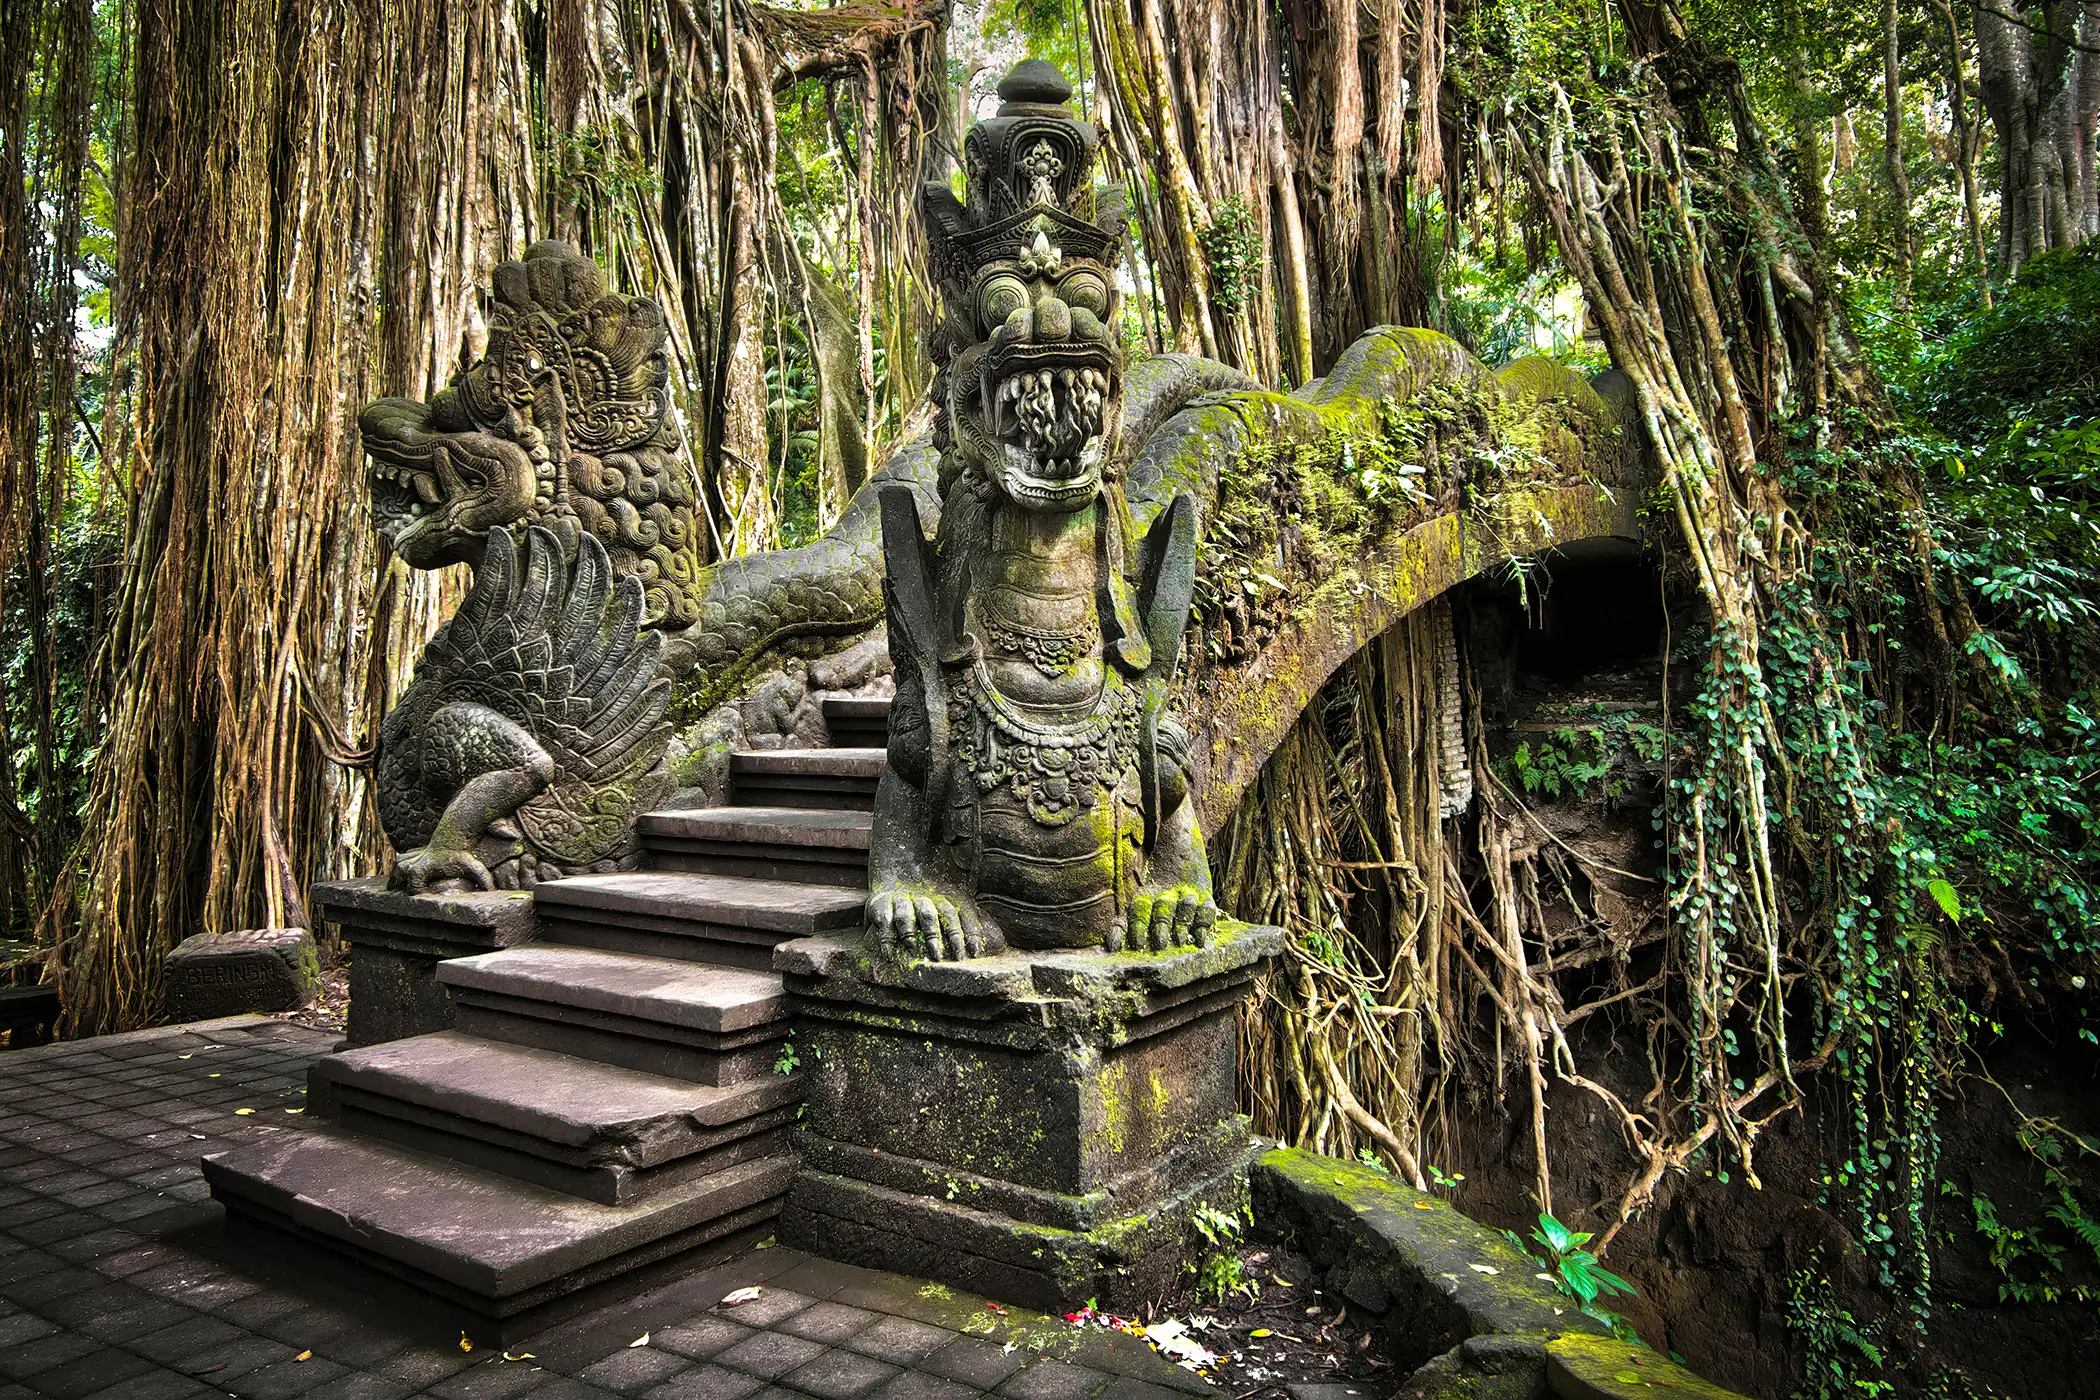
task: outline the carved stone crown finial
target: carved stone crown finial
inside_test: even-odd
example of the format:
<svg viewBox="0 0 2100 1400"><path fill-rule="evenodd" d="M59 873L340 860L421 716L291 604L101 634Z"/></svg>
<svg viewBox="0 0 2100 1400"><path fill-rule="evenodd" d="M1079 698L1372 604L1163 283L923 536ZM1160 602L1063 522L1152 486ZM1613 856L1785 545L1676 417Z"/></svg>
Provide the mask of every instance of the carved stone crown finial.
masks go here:
<svg viewBox="0 0 2100 1400"><path fill-rule="evenodd" d="M996 92L1005 104L1063 105L1070 99L1073 90L1070 83L1055 66L1043 60L1030 58L1020 61L997 86Z"/></svg>

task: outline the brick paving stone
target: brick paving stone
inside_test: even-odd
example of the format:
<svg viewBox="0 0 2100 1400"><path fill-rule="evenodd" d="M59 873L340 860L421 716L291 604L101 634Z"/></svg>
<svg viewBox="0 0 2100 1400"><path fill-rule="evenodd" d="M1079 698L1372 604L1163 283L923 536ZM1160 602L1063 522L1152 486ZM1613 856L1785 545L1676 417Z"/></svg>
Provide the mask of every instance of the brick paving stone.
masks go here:
<svg viewBox="0 0 2100 1400"><path fill-rule="evenodd" d="M534 1390L529 1393L533 1400L612 1400L611 1393L573 1378L557 1376L548 1372Z"/></svg>
<svg viewBox="0 0 2100 1400"><path fill-rule="evenodd" d="M914 1363L933 1353L953 1339L955 1334L945 1329L908 1319L885 1315L845 1343L849 1349L900 1365Z"/></svg>
<svg viewBox="0 0 2100 1400"><path fill-rule="evenodd" d="M917 1371L905 1371L871 1394L868 1400L976 1400L982 1393L979 1389L948 1379Z"/></svg>
<svg viewBox="0 0 2100 1400"><path fill-rule="evenodd" d="M691 1322L656 1329L652 1333L652 1345L680 1354L694 1360L706 1360L731 1345L753 1335L755 1329L725 1317L707 1315Z"/></svg>
<svg viewBox="0 0 2100 1400"><path fill-rule="evenodd" d="M814 1300L806 1295L789 1290L763 1286L759 1297L736 1305L721 1305L723 1314L747 1325L760 1328L771 1327L788 1317L812 1305Z"/></svg>
<svg viewBox="0 0 2100 1400"><path fill-rule="evenodd" d="M205 1379L215 1388L232 1391L234 1382L247 1374L290 1359L295 1353L293 1349L276 1341L242 1332L229 1341L205 1347L173 1363L174 1369Z"/></svg>
<svg viewBox="0 0 2100 1400"><path fill-rule="evenodd" d="M1108 1386L1115 1378L1107 1373L1045 1357L1012 1376L999 1386L997 1394L1007 1400L1087 1400Z"/></svg>
<svg viewBox="0 0 2100 1400"><path fill-rule="evenodd" d="M1126 1376L1115 1379L1109 1386L1099 1393L1095 1400L1178 1400L1182 1392Z"/></svg>
<svg viewBox="0 0 2100 1400"><path fill-rule="evenodd" d="M777 1333L760 1333L720 1352L715 1359L718 1363L767 1380L773 1380L806 1363L828 1349L821 1343Z"/></svg>
<svg viewBox="0 0 2100 1400"><path fill-rule="evenodd" d="M527 1362L506 1363L493 1356L487 1361L471 1367L431 1387L426 1393L442 1400L511 1400L534 1388L545 1373Z"/></svg>
<svg viewBox="0 0 2100 1400"><path fill-rule="evenodd" d="M309 1393L307 1400L405 1400L414 1393L414 1386L365 1371L352 1371L326 1383Z"/></svg>
<svg viewBox="0 0 2100 1400"><path fill-rule="evenodd" d="M764 1380L711 1363L701 1363L680 1372L642 1394L642 1400L743 1400L767 1385Z"/></svg>
<svg viewBox="0 0 2100 1400"><path fill-rule="evenodd" d="M143 1358L122 1350L106 1349L54 1368L28 1380L26 1384L51 1400L78 1400L93 1393L164 1370Z"/></svg>
<svg viewBox="0 0 2100 1400"><path fill-rule="evenodd" d="M24 1382L40 1373L93 1354L100 1349L91 1340L72 1333L60 1332L0 1352L0 1378Z"/></svg>
<svg viewBox="0 0 2100 1400"><path fill-rule="evenodd" d="M625 1348L579 1372L577 1379L623 1395L637 1395L663 1381L689 1364L684 1357L649 1346Z"/></svg>
<svg viewBox="0 0 2100 1400"><path fill-rule="evenodd" d="M66 1265L6 1285L5 1294L13 1301L23 1306L33 1308L42 1303L93 1287L102 1282L102 1277L90 1270L73 1265Z"/></svg>
<svg viewBox="0 0 2100 1400"><path fill-rule="evenodd" d="M218 1319L194 1314L189 1319L133 1339L128 1349L168 1366L197 1354L209 1347L230 1345L243 1335L240 1330Z"/></svg>
<svg viewBox="0 0 2100 1400"><path fill-rule="evenodd" d="M90 1394L82 1400L192 1400L215 1393L202 1382L163 1367L154 1368Z"/></svg>
<svg viewBox="0 0 2100 1400"><path fill-rule="evenodd" d="M832 1349L780 1378L782 1384L821 1400L856 1400L900 1373L900 1368L864 1355Z"/></svg>
<svg viewBox="0 0 2100 1400"><path fill-rule="evenodd" d="M0 1319L0 1353L38 1338L51 1335L60 1330L57 1325L33 1313L17 1312Z"/></svg>
<svg viewBox="0 0 2100 1400"><path fill-rule="evenodd" d="M1029 1357L1018 1350L1008 1351L998 1344L977 1337L958 1337L917 1363L919 1368L926 1372L962 1382L982 1390L992 1389L1021 1367Z"/></svg>
<svg viewBox="0 0 2100 1400"><path fill-rule="evenodd" d="M877 1320L880 1315L871 1311L831 1302L820 1302L789 1316L775 1325L775 1330L836 1346L845 1342Z"/></svg>

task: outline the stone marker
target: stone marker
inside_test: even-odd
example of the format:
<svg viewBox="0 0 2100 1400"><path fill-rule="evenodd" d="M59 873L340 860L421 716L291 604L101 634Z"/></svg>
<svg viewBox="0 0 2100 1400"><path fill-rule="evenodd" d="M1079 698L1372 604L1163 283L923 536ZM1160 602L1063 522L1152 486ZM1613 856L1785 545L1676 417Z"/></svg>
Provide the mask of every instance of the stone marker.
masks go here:
<svg viewBox="0 0 2100 1400"><path fill-rule="evenodd" d="M165 984L169 1018L178 1023L249 1013L297 1010L310 1002L318 987L318 961L312 934L305 928L273 928L199 934L186 939L165 960Z"/></svg>

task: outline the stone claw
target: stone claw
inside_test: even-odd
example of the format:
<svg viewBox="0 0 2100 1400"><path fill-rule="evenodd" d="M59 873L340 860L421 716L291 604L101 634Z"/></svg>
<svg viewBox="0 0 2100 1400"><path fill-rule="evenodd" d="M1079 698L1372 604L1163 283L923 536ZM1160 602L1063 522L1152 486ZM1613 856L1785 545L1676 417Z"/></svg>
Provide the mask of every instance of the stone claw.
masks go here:
<svg viewBox="0 0 2100 1400"><path fill-rule="evenodd" d="M867 922L883 954L922 958L931 961L959 961L1000 952L1006 947L1002 934L965 902L937 892L885 890L872 894L867 907Z"/></svg>
<svg viewBox="0 0 2100 1400"><path fill-rule="evenodd" d="M392 887L416 895L430 893L446 881L461 881L472 890L489 890L495 888L495 879L485 863L471 852L463 849L440 849L427 845L398 855L390 882Z"/></svg>
<svg viewBox="0 0 2100 1400"><path fill-rule="evenodd" d="M1219 911L1209 892L1193 884L1181 884L1137 899L1130 920L1128 944L1131 951L1162 952L1181 947L1209 947ZM1119 951L1117 936L1110 936L1108 952Z"/></svg>

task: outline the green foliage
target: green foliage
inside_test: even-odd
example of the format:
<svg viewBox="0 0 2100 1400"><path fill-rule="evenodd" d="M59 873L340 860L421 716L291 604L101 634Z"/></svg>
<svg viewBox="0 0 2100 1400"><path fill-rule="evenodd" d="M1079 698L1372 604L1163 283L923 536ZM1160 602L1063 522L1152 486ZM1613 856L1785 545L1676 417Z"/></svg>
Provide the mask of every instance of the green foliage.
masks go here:
<svg viewBox="0 0 2100 1400"><path fill-rule="evenodd" d="M1849 1397L1884 1395L1895 1388L1883 1375L1886 1360L1883 1349L1862 1328L1852 1313L1839 1305L1835 1289L1819 1261L1813 1261L1790 1278L1786 1323L1803 1342L1805 1351L1803 1384L1794 1391L1794 1400L1845 1400Z"/></svg>
<svg viewBox="0 0 2100 1400"><path fill-rule="evenodd" d="M1236 315L1245 310L1258 291L1263 267L1261 232L1244 197L1234 195L1218 203L1209 222L1199 230L1198 238L1209 267L1212 303L1225 315Z"/></svg>
<svg viewBox="0 0 2100 1400"><path fill-rule="evenodd" d="M1594 705L1590 722L1565 724L1542 737L1521 741L1510 753L1495 761L1496 771L1508 787L1551 801L1570 801L1597 794L1614 803L1627 795L1635 775L1654 770L1663 758L1666 739L1663 730L1624 711Z"/></svg>
<svg viewBox="0 0 2100 1400"><path fill-rule="evenodd" d="M1259 1282L1248 1275L1238 1250L1244 1231L1244 1223L1239 1217L1210 1206L1201 1206L1194 1213L1190 1220L1207 1247L1204 1257L1192 1267L1196 1275L1196 1294L1199 1299L1219 1306L1233 1295L1243 1295L1250 1301L1258 1299Z"/></svg>
<svg viewBox="0 0 2100 1400"><path fill-rule="evenodd" d="M1512 1230L1501 1233L1540 1266L1539 1278L1550 1283L1565 1296L1575 1300L1582 1312L1607 1324L1620 1340L1639 1343L1641 1339L1624 1318L1602 1306L1602 1299L1619 1294L1631 1296L1637 1292L1633 1284L1602 1266L1594 1254L1582 1247L1594 1236L1589 1232L1571 1230L1549 1213L1541 1213L1530 1238L1544 1254L1535 1254Z"/></svg>
<svg viewBox="0 0 2100 1400"><path fill-rule="evenodd" d="M2014 1136L2041 1172L2040 1216L2022 1221L2008 1219L1997 1202L1980 1189L1967 1195L1974 1231L1987 1243L1990 1262L2000 1275L1999 1300L2017 1303L2053 1303L2068 1299L2086 1306L2100 1305L2100 1219L2088 1211L2089 1199L2100 1210L2092 1185L2081 1178L2071 1165L2071 1157L2100 1158L2100 1148L2048 1120L2024 1119ZM1941 1183L1942 1194L1959 1199L1963 1193L1951 1183Z"/></svg>
<svg viewBox="0 0 2100 1400"><path fill-rule="evenodd" d="M2100 417L2100 242L2088 242L2075 249L2044 254L2023 266L2018 277L2002 288L1994 309L1966 316L1944 340L1922 351L1917 372L1902 377L1916 382L1909 405L1957 441L1977 441L1997 436L2009 423L2024 419L2052 426L2068 426Z"/></svg>

